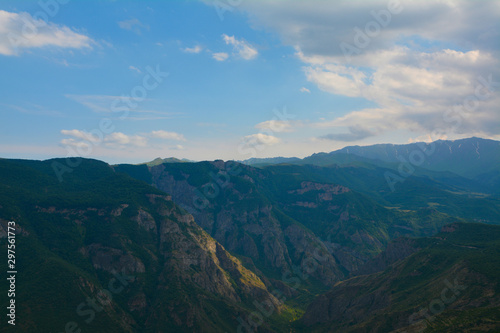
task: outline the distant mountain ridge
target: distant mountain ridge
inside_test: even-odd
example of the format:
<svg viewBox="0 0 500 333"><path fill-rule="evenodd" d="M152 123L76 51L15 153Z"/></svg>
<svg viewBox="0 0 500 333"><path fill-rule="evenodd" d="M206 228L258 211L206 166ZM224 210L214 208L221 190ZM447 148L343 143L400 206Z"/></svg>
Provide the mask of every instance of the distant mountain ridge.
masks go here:
<svg viewBox="0 0 500 333"><path fill-rule="evenodd" d="M244 164L255 166L256 165L280 164L285 163L295 163L301 161L301 159L296 157L274 157L270 158L252 158L241 162Z"/></svg>
<svg viewBox="0 0 500 333"><path fill-rule="evenodd" d="M159 165L165 163L181 163L194 162L194 161L187 159L183 158L183 159L174 158L176 157L162 158L159 157L149 162L141 163L138 165L142 165L144 164L148 166L154 166Z"/></svg>
<svg viewBox="0 0 500 333"><path fill-rule="evenodd" d="M472 178L491 172L500 171L500 141L474 137L466 139L452 140L440 140L429 143L424 142L405 144L378 144L367 146L350 146L328 153L317 153L302 159L293 157L287 158L254 158L242 162L251 165L275 164L284 163L321 165L359 163L373 163L379 166L396 167L402 163L408 163L414 166L434 171L450 171L463 177Z"/></svg>

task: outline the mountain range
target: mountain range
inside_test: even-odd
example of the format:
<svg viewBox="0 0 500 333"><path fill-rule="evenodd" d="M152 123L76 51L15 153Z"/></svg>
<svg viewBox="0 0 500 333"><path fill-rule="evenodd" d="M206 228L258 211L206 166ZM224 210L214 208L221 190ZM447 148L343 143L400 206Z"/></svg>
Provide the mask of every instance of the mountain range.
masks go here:
<svg viewBox="0 0 500 333"><path fill-rule="evenodd" d="M56 159L40 161L0 159L0 245L6 253L8 221L16 221L18 276L17 291L17 331L35 332L69 331L116 332L417 332L497 331L500 327L500 299L498 295L500 276L500 176L500 141L472 138L463 140L345 148L304 158L253 159L241 162L219 160L198 162L168 158L137 165L128 164L112 165L92 159ZM0 332L16 331L2 322ZM0 265L1 271L7 271L6 259ZM5 310L6 298L1 298L0 304ZM1 288L9 289L5 279Z"/></svg>
<svg viewBox="0 0 500 333"><path fill-rule="evenodd" d="M277 164L315 165L319 166L340 165L356 165L365 166L372 165L395 170L396 183L400 182L400 178L406 179L410 175L424 175L441 180L449 178L451 182L457 183L465 181L456 177L457 175L469 180L469 186L473 187L473 183L483 191L499 193L500 183L500 145L498 141L473 137L473 138L450 141L446 140L440 140L429 143L420 142L416 143L399 145L389 144L380 144L369 146L350 146L328 153L318 153L302 159L293 157L289 158L255 158L243 161L242 163L255 166L261 166Z"/></svg>

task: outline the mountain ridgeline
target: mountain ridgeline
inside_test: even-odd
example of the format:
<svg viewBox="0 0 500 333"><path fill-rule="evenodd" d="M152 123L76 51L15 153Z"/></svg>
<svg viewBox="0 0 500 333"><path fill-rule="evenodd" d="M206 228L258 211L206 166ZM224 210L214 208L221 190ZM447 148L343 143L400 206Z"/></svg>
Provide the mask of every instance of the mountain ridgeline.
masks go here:
<svg viewBox="0 0 500 333"><path fill-rule="evenodd" d="M0 332L204 332L463 332L500 330L500 216L498 142L474 138L463 140L394 146L347 147L339 151L299 158L254 159L245 163L217 161L194 162L172 158L136 165L110 165L96 160L78 159L79 166L59 176L52 166L69 162L63 159L40 161L0 159L0 246L6 254L8 221L16 221L17 284L16 289L17 323L15 328L2 322ZM0 269L7 272L7 260L0 262ZM6 298L0 298L0 306L7 308ZM424 156L424 161L416 163L417 156ZM6 279L1 287L8 290Z"/></svg>
<svg viewBox="0 0 500 333"><path fill-rule="evenodd" d="M335 164L340 165L352 165L375 166L396 170L399 177L406 178L410 175L425 175L432 178L443 179L451 177L456 184L468 180L473 180L477 187L483 191L500 193L500 142L498 141L473 137L471 138L451 141L446 139L428 143L423 142L397 145L393 144L379 144L368 146L350 146L328 153L317 153L303 159L295 158L254 158L241 162L249 165L260 166L289 163L287 164L327 166ZM472 186L471 181L468 186Z"/></svg>

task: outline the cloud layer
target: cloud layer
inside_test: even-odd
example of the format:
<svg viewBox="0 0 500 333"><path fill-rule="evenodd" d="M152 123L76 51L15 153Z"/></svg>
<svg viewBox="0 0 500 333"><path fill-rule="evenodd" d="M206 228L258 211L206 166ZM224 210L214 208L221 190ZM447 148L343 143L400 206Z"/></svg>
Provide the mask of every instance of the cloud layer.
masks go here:
<svg viewBox="0 0 500 333"><path fill-rule="evenodd" d="M274 145L282 141L278 138L274 136L261 133L257 133L257 134L248 135L243 138L243 144L249 147L262 146L267 146Z"/></svg>
<svg viewBox="0 0 500 333"><path fill-rule="evenodd" d="M224 61L228 59L229 55L227 53L223 52L212 53L213 60L214 59L218 61Z"/></svg>
<svg viewBox="0 0 500 333"><path fill-rule="evenodd" d="M94 41L89 37L83 34L76 32L65 26L57 25L53 23L48 23L41 19L37 19L33 17L28 13L23 12L19 13L14 13L0 10L0 54L8 56L13 56L18 55L24 50L34 48L50 47L79 49L86 48L90 48Z"/></svg>
<svg viewBox="0 0 500 333"><path fill-rule="evenodd" d="M186 141L184 135L174 132L170 132L162 130L153 131L148 133L129 135L119 132L113 132L106 135L99 131L89 132L76 129L70 130L61 130L61 134L67 137L60 141L62 146L78 149L88 152L92 151L93 147L102 146L119 149L127 149L141 147L147 147L150 143L150 139L158 139L168 141ZM178 150L184 148L180 144L173 147Z"/></svg>
<svg viewBox="0 0 500 333"><path fill-rule="evenodd" d="M355 141L400 129L422 134L440 130L449 132L450 136L497 135L499 126L498 109L500 98L498 93L500 77L499 63L500 17L500 3L495 1L474 2L470 1L337 1L315 0L306 2L277 0L265 2L245 2L241 8L249 13L254 28L271 30L279 34L284 43L295 48L297 57L302 61L304 74L307 80L323 91L336 95L364 99L374 103L376 107L348 112L332 108L333 118L311 125L318 128L331 129L332 133L320 138L338 141Z"/></svg>
<svg viewBox="0 0 500 333"><path fill-rule="evenodd" d="M140 22L137 18L132 18L132 19L120 21L118 23L119 27L125 30L127 30L132 31L138 35L142 35L142 30L149 30L149 26Z"/></svg>
<svg viewBox="0 0 500 333"><path fill-rule="evenodd" d="M153 131L151 134L152 137L157 138L169 140L186 141L185 137L181 134L175 132L171 132L160 130L156 131Z"/></svg>
<svg viewBox="0 0 500 333"><path fill-rule="evenodd" d="M257 57L258 53L257 49L245 41L236 39L234 36L229 36L223 33L222 37L224 41L227 45L231 45L233 48L233 54L245 60L251 60Z"/></svg>

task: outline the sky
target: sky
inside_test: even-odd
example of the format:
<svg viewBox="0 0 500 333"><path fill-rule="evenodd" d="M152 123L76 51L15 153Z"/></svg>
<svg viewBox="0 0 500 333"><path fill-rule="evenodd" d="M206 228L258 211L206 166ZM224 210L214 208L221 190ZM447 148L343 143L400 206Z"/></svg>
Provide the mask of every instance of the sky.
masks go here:
<svg viewBox="0 0 500 333"><path fill-rule="evenodd" d="M56 157L77 156L100 159L110 163L141 163L159 157L174 157L195 160L243 160L254 157L292 156L303 157L319 152L329 152L346 146L385 143L401 144L418 141L451 140L475 136L500 140L500 1L412 1L400 0L380 1L208 0L198 1L44 0L38 1L0 0L0 158L48 159Z"/></svg>

